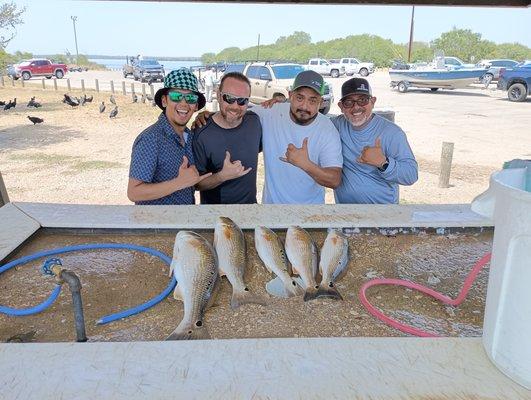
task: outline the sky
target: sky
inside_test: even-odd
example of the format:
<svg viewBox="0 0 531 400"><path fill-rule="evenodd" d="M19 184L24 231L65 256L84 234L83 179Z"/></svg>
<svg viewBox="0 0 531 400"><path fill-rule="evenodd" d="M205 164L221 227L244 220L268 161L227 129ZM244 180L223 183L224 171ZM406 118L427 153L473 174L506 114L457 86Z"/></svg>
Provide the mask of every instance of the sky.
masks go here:
<svg viewBox="0 0 531 400"><path fill-rule="evenodd" d="M227 47L237 47L244 48L256 45L259 34L261 44L272 44L281 36L287 36L296 31L303 31L310 34L313 42L366 33L377 35L397 43L408 43L411 6L306 5L201 3L163 2L91 1L40 0L20 1L15 0L16 5L27 8L23 16L24 24L17 27L17 34L7 47L7 52L28 51L34 54L63 54L67 50L75 55L75 43L72 16L77 16L76 26L79 54L120 55L141 54L155 56L191 56L198 57L207 52L218 52ZM415 27L414 40L429 42L455 27L471 30L496 43L518 42L531 48L531 8L428 7L416 6L415 11Z"/></svg>

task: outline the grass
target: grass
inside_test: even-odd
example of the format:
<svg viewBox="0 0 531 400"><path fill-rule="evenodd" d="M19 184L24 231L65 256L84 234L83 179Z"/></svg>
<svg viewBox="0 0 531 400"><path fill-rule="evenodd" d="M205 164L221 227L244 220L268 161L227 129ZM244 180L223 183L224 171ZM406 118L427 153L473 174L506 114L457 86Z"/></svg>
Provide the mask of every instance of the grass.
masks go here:
<svg viewBox="0 0 531 400"><path fill-rule="evenodd" d="M92 160L90 161L85 161L77 162L71 166L71 169L79 172L88 170L92 169L93 170L97 170L115 168L122 168L126 166L121 163L117 162L113 162L98 160Z"/></svg>
<svg viewBox="0 0 531 400"><path fill-rule="evenodd" d="M68 162L73 162L79 158L79 157L63 155L59 154L53 154L37 153L35 154L15 154L8 157L12 160L29 161L41 163L46 164L56 164Z"/></svg>

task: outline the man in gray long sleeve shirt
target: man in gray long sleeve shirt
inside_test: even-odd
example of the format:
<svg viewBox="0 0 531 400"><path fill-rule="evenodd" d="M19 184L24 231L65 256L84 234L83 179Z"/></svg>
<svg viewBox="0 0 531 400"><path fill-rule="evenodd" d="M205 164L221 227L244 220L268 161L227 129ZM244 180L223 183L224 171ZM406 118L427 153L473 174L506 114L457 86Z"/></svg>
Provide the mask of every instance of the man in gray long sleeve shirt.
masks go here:
<svg viewBox="0 0 531 400"><path fill-rule="evenodd" d="M343 158L343 168L341 185L335 189L336 203L371 203L376 204L399 203L399 185L411 185L418 180L418 166L403 130L395 124L377 115L372 112L376 99L372 94L368 81L361 78L353 78L343 83L341 100L338 105L342 111L342 115L331 118L341 137Z"/></svg>

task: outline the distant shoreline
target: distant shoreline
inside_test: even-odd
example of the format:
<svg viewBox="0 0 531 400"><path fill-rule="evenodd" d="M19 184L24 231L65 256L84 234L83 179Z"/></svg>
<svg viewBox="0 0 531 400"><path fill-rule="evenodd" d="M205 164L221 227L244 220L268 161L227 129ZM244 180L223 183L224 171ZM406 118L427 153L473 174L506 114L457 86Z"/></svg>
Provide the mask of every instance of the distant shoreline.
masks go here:
<svg viewBox="0 0 531 400"><path fill-rule="evenodd" d="M201 57L179 57L157 56L152 56L142 55L146 59L155 59L165 61L201 61ZM137 56L132 54L127 56L125 55L121 56L97 55L87 55L83 54L89 59L117 59L124 60L128 57L134 57ZM53 58L55 55L34 55L34 58Z"/></svg>

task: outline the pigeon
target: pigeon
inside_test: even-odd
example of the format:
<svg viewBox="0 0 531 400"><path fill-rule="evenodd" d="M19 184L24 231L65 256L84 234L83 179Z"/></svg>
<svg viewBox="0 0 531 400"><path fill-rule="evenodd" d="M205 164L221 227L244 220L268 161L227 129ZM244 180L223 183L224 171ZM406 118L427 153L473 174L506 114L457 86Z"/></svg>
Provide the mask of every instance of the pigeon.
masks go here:
<svg viewBox="0 0 531 400"><path fill-rule="evenodd" d="M35 125L39 123L41 123L45 121L42 118L36 117L27 116L28 119Z"/></svg>
<svg viewBox="0 0 531 400"><path fill-rule="evenodd" d="M99 112L102 113L105 111L106 107L104 103L105 102L102 102L99 107Z"/></svg>
<svg viewBox="0 0 531 400"><path fill-rule="evenodd" d="M146 96L144 95L142 95L141 98L141 103L145 104L146 100Z"/></svg>
<svg viewBox="0 0 531 400"><path fill-rule="evenodd" d="M138 99L138 97L134 92L132 95L132 101L133 103L137 103Z"/></svg>
<svg viewBox="0 0 531 400"><path fill-rule="evenodd" d="M113 95L110 96L110 102L115 105L116 105L116 103L115 99Z"/></svg>
<svg viewBox="0 0 531 400"><path fill-rule="evenodd" d="M92 102L93 100L93 96L87 97L85 95L85 101L88 102Z"/></svg>
<svg viewBox="0 0 531 400"><path fill-rule="evenodd" d="M116 116L118 113L118 106L116 106L111 112L109 116L111 119L116 117Z"/></svg>

